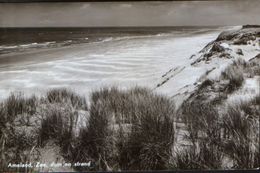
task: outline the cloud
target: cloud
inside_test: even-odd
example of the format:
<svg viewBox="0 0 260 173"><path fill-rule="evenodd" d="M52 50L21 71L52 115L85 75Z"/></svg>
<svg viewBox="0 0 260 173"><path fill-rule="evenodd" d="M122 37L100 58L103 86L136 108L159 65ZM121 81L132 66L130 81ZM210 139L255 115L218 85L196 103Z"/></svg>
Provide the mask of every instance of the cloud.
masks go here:
<svg viewBox="0 0 260 173"><path fill-rule="evenodd" d="M43 19L45 20L41 20L38 22L44 25L47 25L52 23L52 21L47 19Z"/></svg>
<svg viewBox="0 0 260 173"><path fill-rule="evenodd" d="M30 3L8 4L0 4L0 27L71 27L116 26L169 26L192 25L241 25L249 23L250 24L260 24L259 12L260 0L236 0L236 4L232 1L191 1L182 2L178 1L164 2L118 2L90 3L92 2L84 3Z"/></svg>
<svg viewBox="0 0 260 173"><path fill-rule="evenodd" d="M120 7L123 8L131 8L132 6L132 4L120 4Z"/></svg>
<svg viewBox="0 0 260 173"><path fill-rule="evenodd" d="M81 5L83 6L79 7L82 9L86 9L90 7L91 5L89 3L85 3Z"/></svg>

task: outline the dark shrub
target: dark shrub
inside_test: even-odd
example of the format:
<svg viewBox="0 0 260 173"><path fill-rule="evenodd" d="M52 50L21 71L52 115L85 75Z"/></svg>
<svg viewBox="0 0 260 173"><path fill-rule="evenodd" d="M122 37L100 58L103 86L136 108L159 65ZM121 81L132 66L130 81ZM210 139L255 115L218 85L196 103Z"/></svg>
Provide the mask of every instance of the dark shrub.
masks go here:
<svg viewBox="0 0 260 173"><path fill-rule="evenodd" d="M215 42L212 47L211 50L211 52L224 52L225 50L225 48L221 46L218 42Z"/></svg>
<svg viewBox="0 0 260 173"><path fill-rule="evenodd" d="M256 40L256 37L254 33L243 33L243 34L239 36L239 37L234 40L234 44L237 45L244 45L248 44L249 41L253 41Z"/></svg>
<svg viewBox="0 0 260 173"><path fill-rule="evenodd" d="M236 53L239 55L244 55L242 49L237 49Z"/></svg>
<svg viewBox="0 0 260 173"><path fill-rule="evenodd" d="M212 80L208 79L206 79L206 80L202 82L202 83L199 87L199 89L202 89L209 86L213 85L214 83Z"/></svg>

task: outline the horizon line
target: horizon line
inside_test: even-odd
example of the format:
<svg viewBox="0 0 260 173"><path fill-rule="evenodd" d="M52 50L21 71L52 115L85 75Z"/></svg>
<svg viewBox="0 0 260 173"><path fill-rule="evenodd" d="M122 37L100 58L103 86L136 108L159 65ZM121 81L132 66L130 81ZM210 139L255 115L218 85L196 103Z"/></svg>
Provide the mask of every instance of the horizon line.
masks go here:
<svg viewBox="0 0 260 173"><path fill-rule="evenodd" d="M66 3L71 2L69 3L86 2L150 2L161 2L166 1L164 2L175 1L236 1L234 0L0 0L0 3L53 3L58 2L62 3L62 2Z"/></svg>
<svg viewBox="0 0 260 173"><path fill-rule="evenodd" d="M17 28L150 28L148 27L155 28L161 28L166 27L164 28L177 27L217 27L234 26L244 26L244 24L240 25L183 25L169 26L165 25L167 26L40 26L36 27L32 26L25 26L19 27L21 26L15 27L0 27L0 29ZM246 23L245 25L247 25Z"/></svg>

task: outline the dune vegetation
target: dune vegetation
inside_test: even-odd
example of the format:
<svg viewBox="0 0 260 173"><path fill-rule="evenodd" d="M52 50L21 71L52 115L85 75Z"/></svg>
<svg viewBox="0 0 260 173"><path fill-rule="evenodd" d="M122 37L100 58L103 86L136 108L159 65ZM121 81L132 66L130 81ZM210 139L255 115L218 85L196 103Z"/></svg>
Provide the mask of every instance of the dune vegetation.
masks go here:
<svg viewBox="0 0 260 173"><path fill-rule="evenodd" d="M36 151L50 144L60 147L60 155L67 161L71 163L93 161L91 167L74 167L77 171L96 170L131 170L206 169L221 169L226 167L224 160L233 163L231 167L244 169L258 167L260 161L259 154L260 106L259 95L249 102L242 101L235 105L228 105L226 111L220 115L215 104L207 103L191 103L182 114L182 121L185 125L184 130L186 134L184 139L188 144L181 147L176 147L177 143L175 139L179 135L174 122L177 115L173 102L165 96L155 94L149 89L137 87L127 90L123 90L113 87L111 88L103 88L92 93L89 103L81 96L67 89L58 89L50 90L44 97L26 97L21 94L11 94L8 99L3 101L0 108L1 118L0 135L1 170L6 170L8 163L26 163L30 161L34 162L41 159L41 153ZM80 110L84 112L83 116L87 116L85 125L78 129L79 114Z"/></svg>
<svg viewBox="0 0 260 173"><path fill-rule="evenodd" d="M173 119L175 111L174 106L170 100L163 96L153 94L149 89L136 87L132 89L124 91L116 88L105 88L92 93L89 106L84 98L69 90L65 89L57 89L51 90L43 97L39 98L35 96L27 98L21 94L17 95L13 94L7 99L1 103L1 150L1 170L5 170L9 163L25 163L40 160L40 154L36 152L39 148L43 148L50 142L54 145L60 147L61 154L68 162L85 162L89 160L93 161L92 170L138 169L138 170L159 169L167 169L171 155L171 151L174 140L174 126ZM79 120L79 111L84 111L86 118L90 114L85 126L77 131L77 124ZM84 170L82 167L77 170Z"/></svg>

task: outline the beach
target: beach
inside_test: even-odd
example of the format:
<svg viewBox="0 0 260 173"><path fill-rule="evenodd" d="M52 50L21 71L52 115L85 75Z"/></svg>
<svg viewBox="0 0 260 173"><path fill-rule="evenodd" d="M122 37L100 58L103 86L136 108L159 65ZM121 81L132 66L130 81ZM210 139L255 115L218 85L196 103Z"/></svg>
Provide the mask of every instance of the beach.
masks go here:
<svg viewBox="0 0 260 173"><path fill-rule="evenodd" d="M207 43L215 39L222 30L221 28L200 29L196 29L170 31L153 34L140 34L119 36L115 32L113 37L106 37L102 41L69 45L52 48L34 48L24 51L14 51L11 53L0 55L0 94L2 99L7 97L12 92L21 92L27 95L43 93L50 89L64 87L69 88L79 93L87 96L92 90L106 86L117 86L125 88L137 85L145 86L151 88L155 88L161 77L168 69L185 64L191 55L203 48Z"/></svg>

